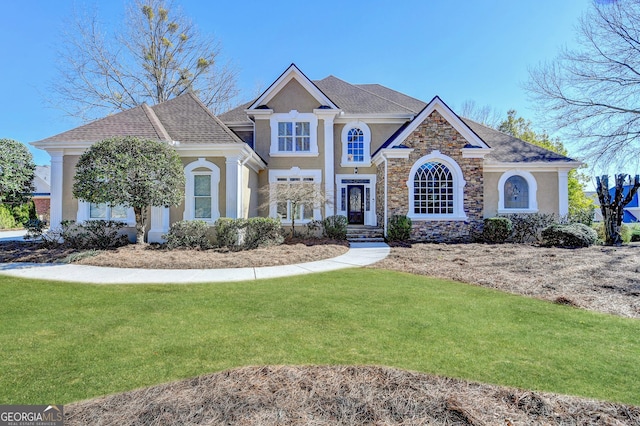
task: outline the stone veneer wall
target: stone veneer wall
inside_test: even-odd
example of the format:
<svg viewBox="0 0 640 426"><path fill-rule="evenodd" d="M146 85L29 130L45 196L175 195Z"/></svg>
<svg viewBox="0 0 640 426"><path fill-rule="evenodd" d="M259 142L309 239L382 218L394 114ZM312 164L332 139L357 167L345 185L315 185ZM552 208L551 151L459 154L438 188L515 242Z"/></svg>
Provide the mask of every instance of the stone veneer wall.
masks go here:
<svg viewBox="0 0 640 426"><path fill-rule="evenodd" d="M483 158L463 158L461 149L467 145L467 141L435 110L424 121L402 144L414 150L407 159L388 159L388 217L397 214L406 215L409 211L409 196L407 184L412 166L422 157L431 153L435 150L455 160L462 170L466 184L464 188L464 211L468 217L467 221L441 220L413 220L412 239L416 241L447 242L470 241L473 233L480 230L483 222ZM384 178L381 178L384 173L384 162L378 166L378 200L384 200ZM379 208L378 215L379 223L383 223L383 212ZM377 205L384 208L382 202Z"/></svg>

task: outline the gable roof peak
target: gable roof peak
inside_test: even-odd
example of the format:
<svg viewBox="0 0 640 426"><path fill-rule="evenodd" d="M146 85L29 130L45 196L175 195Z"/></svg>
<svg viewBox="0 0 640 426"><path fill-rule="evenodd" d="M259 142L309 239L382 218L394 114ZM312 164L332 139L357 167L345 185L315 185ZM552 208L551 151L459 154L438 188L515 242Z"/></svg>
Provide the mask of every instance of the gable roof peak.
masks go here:
<svg viewBox="0 0 640 426"><path fill-rule="evenodd" d="M326 94L296 66L294 62L246 109L251 110L256 110L259 106L267 104L287 83L294 79L300 83L307 91L312 96L318 101L320 105L327 105L335 109L339 109L334 103Z"/></svg>

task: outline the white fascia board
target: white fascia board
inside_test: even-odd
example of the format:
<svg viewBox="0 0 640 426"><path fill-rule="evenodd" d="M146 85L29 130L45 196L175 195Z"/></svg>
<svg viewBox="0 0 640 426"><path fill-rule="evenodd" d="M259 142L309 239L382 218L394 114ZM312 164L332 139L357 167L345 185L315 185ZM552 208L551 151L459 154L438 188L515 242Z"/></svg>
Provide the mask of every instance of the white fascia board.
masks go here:
<svg viewBox="0 0 640 426"><path fill-rule="evenodd" d="M401 143L434 111L440 113L465 139L469 143L480 148L484 148L489 149L490 147L474 132L437 96L413 119L413 120L402 133L397 136L391 146L394 146Z"/></svg>
<svg viewBox="0 0 640 426"><path fill-rule="evenodd" d="M213 145L180 145L176 147L176 150L180 156L220 157L235 156L239 156L242 161L247 161L246 164L256 171L262 170L266 168L266 164L247 144L217 144Z"/></svg>
<svg viewBox="0 0 640 426"><path fill-rule="evenodd" d="M287 70L273 83L267 89L248 109L249 110L254 111L258 106L266 104L283 88L292 80L296 79L305 89L310 94L318 101L320 105L325 105L329 106L333 109L338 109L338 107L316 86L292 63Z"/></svg>
<svg viewBox="0 0 640 426"><path fill-rule="evenodd" d="M256 119L269 119L270 117L274 112L272 109L248 109L244 110L246 114Z"/></svg>
<svg viewBox="0 0 640 426"><path fill-rule="evenodd" d="M246 121L248 122L234 122L224 123L226 126L234 130L241 131L248 131L253 130L254 122L250 121Z"/></svg>
<svg viewBox="0 0 640 426"><path fill-rule="evenodd" d="M460 151L462 151L462 158L480 158L484 159L485 156L489 154L492 150L491 148L464 148Z"/></svg>
<svg viewBox="0 0 640 426"><path fill-rule="evenodd" d="M569 171L583 165L583 163L578 161L572 162L494 162L485 162L482 169L486 172L505 172L513 169L524 170L532 172L546 172Z"/></svg>
<svg viewBox="0 0 640 426"><path fill-rule="evenodd" d="M380 151L372 158L372 162L376 165L378 165L384 161L384 159L389 159L393 158L398 159L408 159L410 155L414 150L413 148L401 148L403 149L395 148L388 148Z"/></svg>
<svg viewBox="0 0 640 426"><path fill-rule="evenodd" d="M352 121L362 121L371 124L402 124L414 118L415 114L346 114L340 114L335 120L336 123L345 124Z"/></svg>

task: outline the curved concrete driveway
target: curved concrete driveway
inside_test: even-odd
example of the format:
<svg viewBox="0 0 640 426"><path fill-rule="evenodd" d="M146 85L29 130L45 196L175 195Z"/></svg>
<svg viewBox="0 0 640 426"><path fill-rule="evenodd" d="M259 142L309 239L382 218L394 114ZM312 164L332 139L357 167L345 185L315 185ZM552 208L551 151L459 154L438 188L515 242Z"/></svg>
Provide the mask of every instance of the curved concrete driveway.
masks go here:
<svg viewBox="0 0 640 426"><path fill-rule="evenodd" d="M348 252L340 256L334 258L311 262L291 265L249 268L215 269L148 269L114 268L67 264L7 263L0 263L0 274L28 278L87 283L105 284L195 283L243 281L270 278L275 278L321 272L364 266L372 264L383 259L389 254L390 247L383 243L352 243Z"/></svg>

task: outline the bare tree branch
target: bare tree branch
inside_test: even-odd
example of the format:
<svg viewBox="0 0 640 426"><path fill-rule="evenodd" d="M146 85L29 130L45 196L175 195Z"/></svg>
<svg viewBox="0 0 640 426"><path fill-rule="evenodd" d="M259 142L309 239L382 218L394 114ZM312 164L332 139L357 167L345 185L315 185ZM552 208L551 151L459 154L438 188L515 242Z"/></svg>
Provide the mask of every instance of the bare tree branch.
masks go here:
<svg viewBox="0 0 640 426"><path fill-rule="evenodd" d="M54 100L67 114L87 120L128 109L144 103L154 105L190 91L195 92L214 113L231 105L238 92L236 83L237 70L228 63L221 63L221 46L213 37L201 34L193 23L169 0L132 0L127 11L123 29L105 34L95 14L76 15L66 27L59 53L58 76L52 84L52 92L56 95Z"/></svg>
<svg viewBox="0 0 640 426"><path fill-rule="evenodd" d="M636 157L640 146L640 0L621 0L607 3L594 2L591 9L580 21L578 29L578 49L563 49L555 60L530 70L530 80L526 87L530 92L547 124L558 130L562 129L582 149L581 156L590 159L593 163L602 165L627 161L630 155Z"/></svg>

